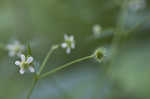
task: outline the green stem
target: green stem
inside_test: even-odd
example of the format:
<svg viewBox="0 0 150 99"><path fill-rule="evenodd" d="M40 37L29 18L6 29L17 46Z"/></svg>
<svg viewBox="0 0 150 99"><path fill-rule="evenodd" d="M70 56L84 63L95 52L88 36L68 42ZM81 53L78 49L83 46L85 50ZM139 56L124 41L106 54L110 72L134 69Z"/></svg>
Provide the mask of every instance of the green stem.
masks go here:
<svg viewBox="0 0 150 99"><path fill-rule="evenodd" d="M27 95L27 99L31 99L30 98L32 94L33 90L35 87L38 81L37 77L35 76L33 80L32 86L31 87Z"/></svg>
<svg viewBox="0 0 150 99"><path fill-rule="evenodd" d="M38 74L38 77L40 75L46 65L47 62L52 53L60 46L55 45L53 46L52 47L47 54L47 55L44 60L41 66L40 67Z"/></svg>
<svg viewBox="0 0 150 99"><path fill-rule="evenodd" d="M90 59L94 57L94 55L90 55L90 56L83 57L76 60L75 60L63 65L56 68L43 74L38 78L40 79L46 77L52 74L65 68L68 67L73 64L86 60Z"/></svg>
<svg viewBox="0 0 150 99"><path fill-rule="evenodd" d="M38 74L34 76L33 82L31 87L27 95L27 99L30 99L31 93L32 95L33 90L35 87L39 79L39 76L42 71L46 65L47 62L52 53L60 46L57 45L56 45L52 46L52 47L49 51L42 64L40 68L38 73L36 73Z"/></svg>

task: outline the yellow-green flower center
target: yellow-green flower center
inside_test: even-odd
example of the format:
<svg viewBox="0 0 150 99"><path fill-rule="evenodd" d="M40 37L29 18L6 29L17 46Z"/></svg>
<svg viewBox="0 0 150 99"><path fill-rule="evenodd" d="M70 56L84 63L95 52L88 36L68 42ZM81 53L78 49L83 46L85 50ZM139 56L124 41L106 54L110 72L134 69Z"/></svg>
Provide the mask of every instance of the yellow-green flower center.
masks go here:
<svg viewBox="0 0 150 99"><path fill-rule="evenodd" d="M64 41L67 43L67 47L71 48L72 42L73 41L68 40Z"/></svg>
<svg viewBox="0 0 150 99"><path fill-rule="evenodd" d="M30 65L26 62L21 62L21 68L25 69L29 69L28 68Z"/></svg>
<svg viewBox="0 0 150 99"><path fill-rule="evenodd" d="M16 52L19 52L20 51L20 47L19 46L15 46L17 47L13 50Z"/></svg>

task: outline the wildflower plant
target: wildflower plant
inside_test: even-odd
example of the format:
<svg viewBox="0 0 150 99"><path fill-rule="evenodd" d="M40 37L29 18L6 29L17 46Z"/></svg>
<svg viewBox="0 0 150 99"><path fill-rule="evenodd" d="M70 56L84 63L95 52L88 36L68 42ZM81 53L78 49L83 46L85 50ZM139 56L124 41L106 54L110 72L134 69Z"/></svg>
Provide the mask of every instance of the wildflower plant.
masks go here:
<svg viewBox="0 0 150 99"><path fill-rule="evenodd" d="M9 55L13 56L15 55L20 58L20 60L16 60L15 63L19 68L19 73L22 75L27 71L34 73L32 86L27 94L27 99L31 99L30 98L32 94L33 90L35 87L38 81L51 75L59 71L72 65L72 64L79 63L79 62L91 59L94 59L98 61L99 62L103 62L108 53L104 47L101 47L97 49L90 55L83 57L77 59L60 66L57 67L53 69L46 72L43 72L43 70L45 67L50 57L53 53L56 50L62 47L66 49L66 53L68 54L71 53L71 49L74 49L75 47L75 42L74 37L73 35L69 36L66 33L64 36L65 41L63 43L57 44L52 46L45 57L42 63L39 67L38 70L35 70L36 64L34 64L34 58L32 56L30 44L26 47L23 45L19 43L19 41L7 45L7 50L10 50ZM25 50L26 49L28 53L27 54L23 54ZM132 32L133 30L132 31L128 31L128 32Z"/></svg>
<svg viewBox="0 0 150 99"><path fill-rule="evenodd" d="M34 91L35 87L39 81L49 76L53 75L53 74L77 63L83 62L83 61L92 59L96 60L97 63L101 63L107 60L107 56L109 56L109 51L105 48L102 46L91 52L94 52L83 57L78 58L74 60L61 65L53 69L45 71L44 70L48 64L47 64L50 59L51 55L57 50L65 50L65 53L70 54L76 47L76 39L74 35L72 35L64 34L64 38L62 38L62 42L52 45L41 63L40 65L40 63L36 61L36 56L32 55L32 50L29 42L26 46L19 41L17 40L8 44L1 44L0 42L0 49L2 49L8 52L8 56L15 59L14 64L14 68L19 68L18 74L19 74L23 77L24 75L28 73L33 76L33 80L31 86L28 92L27 91L26 99L31 99L32 94ZM108 1L109 5L105 8L105 4L102 9L106 11L110 11L112 16L112 17L107 16L106 18L105 18L106 14L103 19L109 19L107 22L112 22L108 24L112 26L110 30L106 30L105 27L107 28L105 23L103 28L99 23L90 27L90 32L92 35L92 39L94 42L99 41L94 45L101 44L105 46L104 43L106 44L111 43L110 46L112 51L110 51L111 57L108 57L108 63L108 67L113 66L113 57L115 60L115 57L119 54L116 54L119 49L120 48L124 48L122 46L126 40L131 38L132 32L136 32L144 24L150 20L150 16L149 16L145 18L145 14L138 14L144 16L143 21L140 21L140 23L136 23L134 28L130 29L127 24L128 17L130 13L129 12L129 11L138 13L137 12L137 11L145 9L147 5L146 4L146 0L112 0ZM81 26L85 24L89 25L94 23L93 21L97 22L99 21L95 18L101 18L101 15L105 14L104 11L100 11L98 8L99 3L96 6L96 10L89 8L90 6L79 7L82 8L78 14L83 15L83 17L79 16L74 20L81 19L82 23L82 25ZM22 25L20 30L23 30L25 33L26 28L28 28L25 23L25 27ZM119 16L113 15L115 14L114 10L115 8L117 11L121 11L116 15L120 15ZM117 2L117 6L118 4L120 5L116 7L113 2ZM90 40L88 38L88 44L91 44ZM77 13L72 12L73 16ZM23 18L23 23L25 20L27 18ZM68 14L65 14L62 19L64 19L64 17ZM20 2L15 4L19 4L19 8L20 6ZM132 21L128 24L132 25ZM109 10L105 9L107 8L111 8ZM82 6L83 1L79 6L81 5ZM57 13L53 13L57 15L59 14ZM102 22L104 21L102 20L98 20ZM89 2L91 3L93 1L92 0ZM25 14L23 14L23 16L21 15L22 18ZM41 26L42 25L38 25L37 27ZM100 14L98 13L96 12L101 12ZM43 22L39 21L41 23L43 24ZM100 6L103 6L101 3ZM28 15L28 11L27 11L27 15ZM85 20L83 19L81 18L85 18ZM116 23L115 25L115 21L117 21ZM70 6L67 7L71 8ZM22 11L22 8L21 10L18 11ZM95 13L91 12L94 11ZM68 11L71 12L71 10ZM92 5L93 7L93 2ZM25 7L27 6L22 6ZM140 16L135 16L138 17ZM46 18L48 17L43 17ZM24 27L23 29L21 28ZM85 37L80 37L83 38ZM85 87L84 85L83 88Z"/></svg>
<svg viewBox="0 0 150 99"><path fill-rule="evenodd" d="M43 69L44 69L50 57L55 50L59 48L64 48L66 49L66 53L69 54L71 53L71 49L75 49L75 42L74 37L73 35L69 36L66 34L64 34L64 42L59 44L53 45L50 49L42 63L41 65L40 63L39 69L36 69L35 71L36 66L37 66L34 61L35 61L33 57L32 56L32 52L30 44L28 42L27 48L18 41L13 42L15 43L9 44L7 46L7 50L10 50L9 55L14 56L15 56L20 59L15 61L15 65L19 67L19 73L22 75L26 73L24 72L30 71L28 72L34 73L33 82L32 86L27 95L27 99L30 99L30 97L38 81L41 79L51 75L56 72L61 70L72 65L73 64L86 60L94 58L98 59L102 61L104 57L102 57L104 53L103 54L103 50L99 50L95 52L95 53L88 56L82 57L80 58L65 64L57 67L57 68L54 69L43 73ZM26 49L27 53L25 51ZM27 54L24 54L25 53Z"/></svg>
<svg viewBox="0 0 150 99"><path fill-rule="evenodd" d="M98 61L99 62L103 62L105 59L108 53L104 47L101 47L97 49L90 55L83 57L77 59L60 66L57 67L53 69L46 72L43 72L43 70L45 67L50 57L53 53L56 50L60 48L64 48L66 49L66 53L69 54L71 53L71 49L74 49L75 47L75 42L74 37L73 35L69 36L66 33L64 36L64 42L59 44L53 45L48 52L45 57L42 63L43 64L40 64L38 69L35 70L36 66L37 66L34 61L36 60L32 57L32 56L30 44L26 45L28 46L26 47L18 42L20 41L15 42L11 44L8 44L6 48L9 50L9 55L11 56L15 56L20 58L20 60L16 60L14 63L20 68L19 73L22 75L26 72L28 71L32 73L34 73L32 86L27 94L27 99L31 99L30 98L35 87L38 81L51 75L59 71L72 65L72 64L79 63L79 62L91 59L94 59ZM129 33L133 31L141 25L140 23L136 28L128 31L127 33ZM27 50L27 54L23 54L25 50ZM117 48L116 45L112 45L115 46L114 48ZM97 33L98 32L100 29L97 29ZM114 41L116 40L114 37ZM144 23L143 21L142 25ZM113 50L115 49L111 49ZM148 18L149 20L149 17ZM112 55L113 57L113 54Z"/></svg>
<svg viewBox="0 0 150 99"><path fill-rule="evenodd" d="M35 57L33 57L31 47L29 43L27 44L29 45L25 46L18 41L17 40L5 46L5 48L8 52L8 54L9 56L19 58L19 60L17 59L14 63L15 65L19 67L19 72L22 76L26 72L28 71L34 74L33 77L33 82L31 87L27 94L27 99L30 99L31 96L38 81L51 75L63 69L73 65L73 64L78 63L85 60L94 59L100 63L103 62L108 54L106 48L102 47L97 48L93 53L84 57L82 57L67 63L59 66L51 70L44 72L43 71L46 66L49 59L53 53L55 51L61 48L65 49L67 54L70 54L72 49L75 49L76 45L75 40L73 35L70 35L64 34L64 41L59 44L53 45L45 56L42 63L40 64L38 64L39 66L39 68L35 68L38 66L35 63ZM116 29L113 29L113 32L117 32L113 35L113 37L114 35L112 47L113 46L112 56L114 56L115 50L117 50L119 39L120 41L122 40L117 38L121 37L124 33L120 34L120 29L117 28L120 28L121 23L118 23ZM97 24L93 26L92 31L95 37L97 37L101 36L102 31L102 27L99 25ZM139 24L134 28L126 32L127 35L126 36L128 36L128 34L132 32L141 26L145 21L144 19L144 22ZM0 44L0 48L3 48L3 44ZM147 18L149 21L150 17ZM26 55L25 52L25 51L27 51ZM110 60L110 64L112 63ZM119 22L121 22L120 20ZM115 30L117 31L114 31Z"/></svg>

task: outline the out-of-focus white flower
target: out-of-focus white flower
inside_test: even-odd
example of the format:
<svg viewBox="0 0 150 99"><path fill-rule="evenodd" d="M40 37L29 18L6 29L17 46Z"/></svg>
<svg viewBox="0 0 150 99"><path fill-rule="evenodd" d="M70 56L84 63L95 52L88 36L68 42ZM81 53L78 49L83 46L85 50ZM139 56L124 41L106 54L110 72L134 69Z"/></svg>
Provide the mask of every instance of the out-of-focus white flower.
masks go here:
<svg viewBox="0 0 150 99"><path fill-rule="evenodd" d="M98 24L97 24L95 25L94 25L92 30L95 37L99 37L100 36L102 31L102 27Z"/></svg>
<svg viewBox="0 0 150 99"><path fill-rule="evenodd" d="M12 44L8 44L6 47L6 49L9 51L8 54L11 58L12 57L18 55L16 56L20 56L23 51L25 50L25 46L20 43L20 42L16 40L16 42L15 40Z"/></svg>
<svg viewBox="0 0 150 99"><path fill-rule="evenodd" d="M66 53L69 54L70 54L72 48L73 50L75 47L75 43L74 36L73 35L69 36L66 34L65 33L64 38L65 42L61 44L62 48L66 48Z"/></svg>
<svg viewBox="0 0 150 99"><path fill-rule="evenodd" d="M131 9L133 11L137 11L145 8L146 6L146 1L144 0L130 0L129 3L129 9Z"/></svg>
<svg viewBox="0 0 150 99"><path fill-rule="evenodd" d="M31 57L24 57L26 56L22 54L20 55L21 61L16 61L15 63L18 67L19 65L20 71L19 69L20 74L24 74L25 71L28 70L31 72L35 72L35 70L33 64L33 59L34 61L33 57L29 56Z"/></svg>

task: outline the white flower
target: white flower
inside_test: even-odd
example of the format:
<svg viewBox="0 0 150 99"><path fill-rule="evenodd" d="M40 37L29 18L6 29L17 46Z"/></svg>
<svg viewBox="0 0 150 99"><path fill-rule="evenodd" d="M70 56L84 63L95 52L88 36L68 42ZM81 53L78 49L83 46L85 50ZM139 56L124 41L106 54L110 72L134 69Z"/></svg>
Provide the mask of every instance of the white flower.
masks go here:
<svg viewBox="0 0 150 99"><path fill-rule="evenodd" d="M26 56L22 54L20 55L21 61L16 61L15 64L20 67L20 71L19 69L20 74L24 74L24 73L27 69L31 72L35 72L35 70L33 66L33 59L34 61L33 57L29 56L31 57L24 57Z"/></svg>
<svg viewBox="0 0 150 99"><path fill-rule="evenodd" d="M25 50L25 46L21 44L20 43L20 42L16 40L16 42L15 40L12 44L8 44L6 47L6 48L9 52L8 53L10 57L17 56L15 55L20 56L23 51Z"/></svg>
<svg viewBox="0 0 150 99"><path fill-rule="evenodd" d="M65 33L64 38L65 42L61 44L62 48L66 48L66 53L69 54L70 54L72 48L73 50L75 47L75 43L74 36L73 35L69 36L66 34Z"/></svg>
<svg viewBox="0 0 150 99"><path fill-rule="evenodd" d="M99 37L101 35L102 29L100 25L97 24L93 26L93 33L95 37Z"/></svg>

